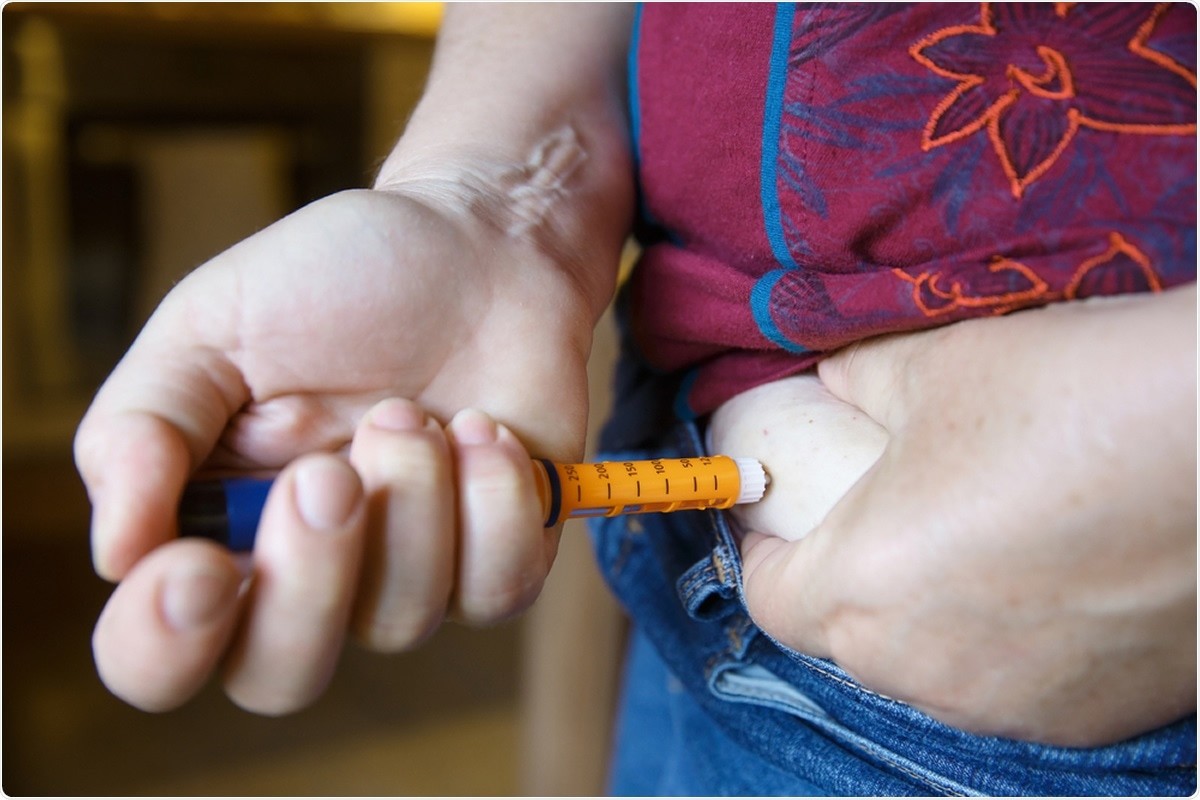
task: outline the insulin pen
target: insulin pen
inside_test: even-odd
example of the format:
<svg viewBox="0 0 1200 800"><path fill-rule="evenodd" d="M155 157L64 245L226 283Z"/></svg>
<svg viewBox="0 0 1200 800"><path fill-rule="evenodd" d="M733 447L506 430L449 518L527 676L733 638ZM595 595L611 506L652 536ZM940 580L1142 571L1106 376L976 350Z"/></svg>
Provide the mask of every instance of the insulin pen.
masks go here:
<svg viewBox="0 0 1200 800"><path fill-rule="evenodd" d="M758 502L763 496L769 479L761 464L753 459L717 455L685 458L562 464L535 458L531 463L546 528L568 518L609 516L694 509L726 509L738 504ZM258 523L272 479L243 477L196 481L187 485L180 505L179 526L181 535L206 537L221 542L237 552L252 549Z"/></svg>

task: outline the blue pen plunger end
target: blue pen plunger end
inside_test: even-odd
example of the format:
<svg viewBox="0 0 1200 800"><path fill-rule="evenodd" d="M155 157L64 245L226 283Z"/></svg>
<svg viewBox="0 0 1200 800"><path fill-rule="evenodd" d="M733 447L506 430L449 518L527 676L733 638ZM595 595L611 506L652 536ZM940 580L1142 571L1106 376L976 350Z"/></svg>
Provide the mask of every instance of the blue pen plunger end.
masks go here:
<svg viewBox="0 0 1200 800"><path fill-rule="evenodd" d="M252 549L263 506L272 483L271 479L247 478L226 478L192 482L187 486L181 499L178 521L180 536L199 536L216 541L235 551L248 551Z"/></svg>

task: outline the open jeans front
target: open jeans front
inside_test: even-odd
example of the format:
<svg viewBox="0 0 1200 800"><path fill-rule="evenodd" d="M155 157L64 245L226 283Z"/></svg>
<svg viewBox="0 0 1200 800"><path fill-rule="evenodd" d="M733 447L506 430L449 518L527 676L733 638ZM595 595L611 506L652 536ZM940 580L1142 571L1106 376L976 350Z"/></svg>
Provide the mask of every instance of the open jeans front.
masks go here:
<svg viewBox="0 0 1200 800"><path fill-rule="evenodd" d="M1196 792L1196 716L1114 745L1090 749L1065 748L970 734L941 723L915 709L864 688L832 662L803 655L774 641L754 625L745 607L738 543L728 515L718 510L592 519L591 532L600 568L636 627L626 671L612 788L617 794L1072 795L1186 795ZM703 435L697 422L674 420L661 435L649 435L654 420L665 421L675 388L665 376L642 373L627 356L618 374L618 409L604 436L600 458L616 461L690 456L704 453Z"/></svg>

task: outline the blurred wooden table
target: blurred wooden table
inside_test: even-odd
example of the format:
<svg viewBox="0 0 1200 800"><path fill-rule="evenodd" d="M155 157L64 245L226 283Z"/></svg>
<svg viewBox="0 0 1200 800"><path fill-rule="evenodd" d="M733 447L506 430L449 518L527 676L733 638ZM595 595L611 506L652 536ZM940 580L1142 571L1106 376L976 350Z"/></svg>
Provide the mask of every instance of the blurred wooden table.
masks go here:
<svg viewBox="0 0 1200 800"><path fill-rule="evenodd" d="M172 280L269 220L324 193L369 182L372 167L397 135L423 84L438 18L438 3L116 3L82 4L14 3L5 7L4 428L5 465L70 463L70 439L82 408ZM519 625L520 674L507 689L517 700L519 792L529 795L593 795L603 793L623 635L622 617L595 570L583 524L571 521L546 592ZM349 735L371 737L374 722L355 729L349 702L319 710L309 719L268 723L238 718L216 695L201 703L196 719L216 718L250 732L269 727L278 746L334 713ZM606 317L591 361L593 432L605 415L615 344ZM59 541L86 575L86 540L75 517L48 506L34 525ZM81 600L86 616L60 608L74 622L52 634L82 649L103 587L89 585ZM355 654L346 680L381 681L388 668ZM505 632L479 634L503 652ZM182 718L157 719L156 726L193 724ZM105 713L128 713L109 698ZM399 707L407 688L392 681ZM88 674L85 692L101 691ZM234 193L246 203L230 206Z"/></svg>

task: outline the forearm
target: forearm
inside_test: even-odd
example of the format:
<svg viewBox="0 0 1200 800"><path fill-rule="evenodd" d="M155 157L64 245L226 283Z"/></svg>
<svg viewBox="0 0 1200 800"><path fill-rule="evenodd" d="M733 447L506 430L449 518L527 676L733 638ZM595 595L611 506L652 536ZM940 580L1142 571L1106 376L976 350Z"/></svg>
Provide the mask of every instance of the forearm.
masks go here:
<svg viewBox="0 0 1200 800"><path fill-rule="evenodd" d="M1196 453L1196 396L1195 285L1187 285L1156 295L1130 295L1046 308L1045 347L1059 350L1039 376L1048 397L1053 392L1076 399L1076 413L1066 419L1062 436L1077 446L1068 450L1078 459L1081 475L1090 468L1101 476L1091 487L1091 493L1110 521L1127 514L1128 524L1179 530L1194 541ZM1127 498L1131 507L1116 506L1116 498ZM1030 338L1025 346L1033 353L1037 338ZM1044 331L1034 326L1028 335L1036 337ZM1121 491L1136 485L1137 491Z"/></svg>
<svg viewBox="0 0 1200 800"><path fill-rule="evenodd" d="M617 255L629 228L634 203L625 106L625 56L631 24L631 7L621 4L488 4L448 6L426 91L401 138L381 168L376 185L384 189L417 179L432 180L444 189L446 203L488 218L511 237L526 240L573 272L597 317L611 295Z"/></svg>
<svg viewBox="0 0 1200 800"><path fill-rule="evenodd" d="M1146 437L1156 436L1162 445L1140 455L1147 460L1147 470L1154 464L1162 484L1161 500L1168 515L1163 522L1191 532L1194 547L1196 470L1196 288L1193 283L1156 296L1143 297L1141 308L1129 310L1134 322L1130 332L1140 337L1127 345L1124 353L1133 370L1142 371L1141 387L1126 381L1121 391L1128 393L1129 420L1117 419L1113 427L1127 423L1129 431L1125 432L1129 452L1137 452L1136 440L1140 433ZM1114 428L1105 433L1115 438L1122 434Z"/></svg>

